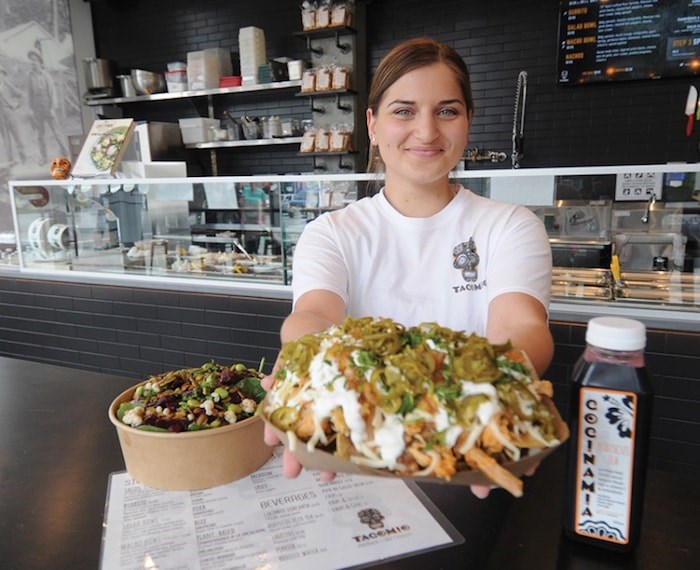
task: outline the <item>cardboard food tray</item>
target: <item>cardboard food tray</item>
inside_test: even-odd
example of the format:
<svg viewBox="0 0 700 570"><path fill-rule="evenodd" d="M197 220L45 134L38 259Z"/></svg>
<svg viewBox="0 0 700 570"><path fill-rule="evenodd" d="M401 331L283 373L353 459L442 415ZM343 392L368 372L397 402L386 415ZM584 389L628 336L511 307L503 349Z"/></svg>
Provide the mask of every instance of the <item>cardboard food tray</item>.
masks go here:
<svg viewBox="0 0 700 570"><path fill-rule="evenodd" d="M295 448L291 451L304 468L313 470L408 479L424 482L466 485L490 485L494 484L479 471L473 470L457 472L449 481L433 476L401 476L386 470L365 467L341 458L321 449L316 448L309 450L305 442L297 440ZM569 438L569 430L552 401L548 397L543 397L543 401L555 417L556 421L556 434L561 443L556 446L540 450L519 461L503 464L510 472L520 478L534 465L549 455ZM269 422L265 414L261 414L265 421L286 448L290 449L288 435ZM262 409L266 409L268 402L263 400Z"/></svg>

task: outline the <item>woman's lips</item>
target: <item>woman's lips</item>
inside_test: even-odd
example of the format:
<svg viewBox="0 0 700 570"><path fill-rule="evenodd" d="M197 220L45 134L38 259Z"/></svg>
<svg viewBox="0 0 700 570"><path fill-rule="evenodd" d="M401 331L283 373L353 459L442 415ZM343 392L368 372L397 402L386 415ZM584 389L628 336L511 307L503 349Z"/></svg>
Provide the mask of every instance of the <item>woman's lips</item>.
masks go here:
<svg viewBox="0 0 700 570"><path fill-rule="evenodd" d="M438 147L410 147L406 150L411 153L418 156L422 156L429 157L434 156L441 153L442 149Z"/></svg>

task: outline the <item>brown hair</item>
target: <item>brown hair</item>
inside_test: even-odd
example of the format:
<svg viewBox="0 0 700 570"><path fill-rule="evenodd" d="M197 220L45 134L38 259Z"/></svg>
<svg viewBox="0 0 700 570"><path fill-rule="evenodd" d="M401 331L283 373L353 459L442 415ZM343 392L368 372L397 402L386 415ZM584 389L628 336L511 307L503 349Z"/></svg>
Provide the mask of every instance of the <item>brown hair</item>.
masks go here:
<svg viewBox="0 0 700 570"><path fill-rule="evenodd" d="M469 115L473 114L474 104L469 73L466 64L461 56L450 46L429 38L414 38L401 43L388 52L381 61L372 79L368 97L368 107L376 115L381 100L386 91L402 76L416 69L438 63L442 63L448 66L453 72L461 90ZM381 158L376 146L371 144L369 154L367 170L371 172L379 172L383 167Z"/></svg>

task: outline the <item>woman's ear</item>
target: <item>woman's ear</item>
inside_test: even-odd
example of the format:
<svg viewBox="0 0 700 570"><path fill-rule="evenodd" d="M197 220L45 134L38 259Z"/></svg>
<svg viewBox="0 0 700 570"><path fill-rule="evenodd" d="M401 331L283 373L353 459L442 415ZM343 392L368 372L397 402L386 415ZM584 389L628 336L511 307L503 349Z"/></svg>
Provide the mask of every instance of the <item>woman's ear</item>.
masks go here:
<svg viewBox="0 0 700 570"><path fill-rule="evenodd" d="M368 135L372 144L375 144L375 124L376 120L372 111L373 110L368 108L366 112L366 116L367 128Z"/></svg>

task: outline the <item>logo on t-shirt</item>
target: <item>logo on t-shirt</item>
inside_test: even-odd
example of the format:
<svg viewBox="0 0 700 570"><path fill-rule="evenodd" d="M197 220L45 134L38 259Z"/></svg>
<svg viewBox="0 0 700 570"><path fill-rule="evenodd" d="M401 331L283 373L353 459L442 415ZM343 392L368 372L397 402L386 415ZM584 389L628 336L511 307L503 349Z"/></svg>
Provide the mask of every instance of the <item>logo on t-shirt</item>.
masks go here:
<svg viewBox="0 0 700 570"><path fill-rule="evenodd" d="M453 267L461 272L463 279L468 282L475 282L478 277L478 272L477 268L480 260L479 256L476 252L476 247L473 239L471 236L468 241L460 243L453 248Z"/></svg>

